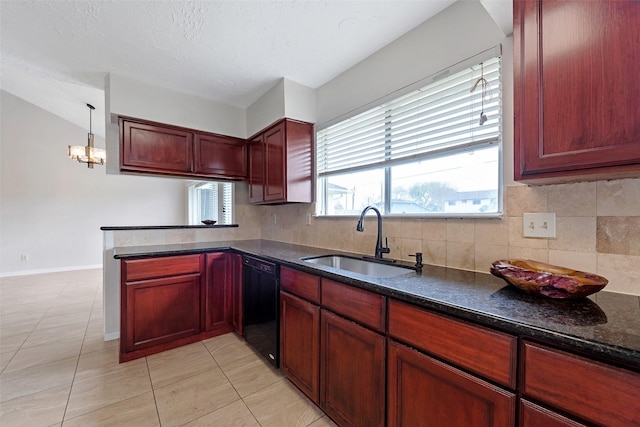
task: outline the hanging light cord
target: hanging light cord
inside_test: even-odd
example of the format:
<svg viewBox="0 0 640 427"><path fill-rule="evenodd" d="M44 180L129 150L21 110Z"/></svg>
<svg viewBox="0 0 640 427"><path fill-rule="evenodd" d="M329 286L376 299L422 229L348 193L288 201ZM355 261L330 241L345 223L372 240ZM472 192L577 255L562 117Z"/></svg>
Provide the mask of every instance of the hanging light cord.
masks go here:
<svg viewBox="0 0 640 427"><path fill-rule="evenodd" d="M481 110L479 124L482 125L486 122L487 118L484 112L484 100L486 96L488 84L487 80L484 77L483 63L480 63L481 67L481 77L475 82L470 91L472 94L476 90L479 84L482 84L481 105Z"/></svg>

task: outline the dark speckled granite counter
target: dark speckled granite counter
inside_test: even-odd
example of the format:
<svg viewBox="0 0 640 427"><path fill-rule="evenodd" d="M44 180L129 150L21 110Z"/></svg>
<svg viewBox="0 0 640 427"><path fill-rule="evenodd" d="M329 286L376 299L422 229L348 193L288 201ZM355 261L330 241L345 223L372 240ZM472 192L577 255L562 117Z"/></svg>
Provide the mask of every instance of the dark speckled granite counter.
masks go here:
<svg viewBox="0 0 640 427"><path fill-rule="evenodd" d="M579 353L640 371L640 297L603 291L581 300L555 300L524 294L493 275L425 265L422 274L409 271L406 275L385 279L372 278L355 273L343 272L333 268L301 261L301 257L322 255L342 252L261 240L214 242L115 248L115 258L145 257L208 252L222 250L232 250L274 261L287 266L377 292L388 296L504 331L567 347Z"/></svg>

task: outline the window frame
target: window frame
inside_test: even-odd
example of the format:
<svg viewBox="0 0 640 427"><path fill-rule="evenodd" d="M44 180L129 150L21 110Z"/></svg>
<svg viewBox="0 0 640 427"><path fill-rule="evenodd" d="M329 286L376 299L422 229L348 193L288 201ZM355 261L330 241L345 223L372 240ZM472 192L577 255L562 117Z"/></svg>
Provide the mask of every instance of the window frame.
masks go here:
<svg viewBox="0 0 640 427"><path fill-rule="evenodd" d="M217 220L216 225L230 225L235 224L235 186L233 182L219 181L188 181L186 185L187 199L187 216L189 225L202 225L202 220L207 219ZM198 200L197 190L208 185L217 185L216 189L217 203L215 208L217 212L217 218L201 218L201 204L202 200ZM224 217L230 207L231 212L227 222ZM230 198L228 208L225 204L225 198Z"/></svg>
<svg viewBox="0 0 640 427"><path fill-rule="evenodd" d="M350 173L377 170L382 170L384 174L383 190L382 195L384 207L382 214L387 217L415 218L501 218L503 214L503 188L504 184L503 167L503 137L504 129L502 121L504 114L502 103L502 95L504 90L501 83L501 87L497 96L500 104L499 130L498 137L488 142L472 142L473 149L478 150L495 146L497 150L497 204L496 211L488 213L478 212L468 213L462 212L456 213L446 212L404 213L394 213L390 212L392 201L392 182L391 169L399 165L431 160L456 154L465 151L465 144L457 146L434 151L428 154L419 155L419 159L409 157L399 162L391 162L387 165L379 162L347 169L344 173ZM502 50L500 44L435 74L392 93L348 113L316 126L316 133L388 103L394 101L433 83L442 78L459 72L496 57L502 58ZM329 218L354 217L358 214L327 214L328 194L327 190L328 180L332 173L328 172L321 176L316 162L316 169L315 173L317 193L316 216ZM503 66L500 66L500 82L502 82ZM316 154L317 158L321 155L316 146ZM338 172L333 176L339 176Z"/></svg>

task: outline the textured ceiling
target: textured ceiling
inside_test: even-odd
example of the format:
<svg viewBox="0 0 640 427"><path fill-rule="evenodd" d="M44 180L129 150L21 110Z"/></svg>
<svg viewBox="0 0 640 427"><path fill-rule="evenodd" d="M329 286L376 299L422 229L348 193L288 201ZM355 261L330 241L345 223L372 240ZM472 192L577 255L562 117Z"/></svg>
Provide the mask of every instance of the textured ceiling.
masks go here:
<svg viewBox="0 0 640 427"><path fill-rule="evenodd" d="M298 1L247 1L239 0L217 1L13 1L1 0L0 5L0 32L1 88L81 126L87 127L87 102L96 105L95 133L102 134L104 125L104 75L111 72L158 86L240 107L247 107L283 77L313 88L317 88L453 3L456 0L378 0L356 1L326 0Z"/></svg>

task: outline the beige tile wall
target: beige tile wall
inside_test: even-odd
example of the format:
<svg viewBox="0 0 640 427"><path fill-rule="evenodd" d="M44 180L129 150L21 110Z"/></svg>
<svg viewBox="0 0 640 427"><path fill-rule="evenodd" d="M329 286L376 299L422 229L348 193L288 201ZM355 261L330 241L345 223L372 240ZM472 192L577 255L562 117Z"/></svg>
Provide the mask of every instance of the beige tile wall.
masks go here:
<svg viewBox="0 0 640 427"><path fill-rule="evenodd" d="M256 239L261 239L260 223L261 225L260 210L252 206L246 204L236 205L236 221L240 226L236 228L210 228L188 229L144 230L133 230L114 231L114 246L118 247L129 246L142 246L179 243L203 242Z"/></svg>
<svg viewBox="0 0 640 427"><path fill-rule="evenodd" d="M492 261L505 258L527 258L602 275L611 280L606 290L640 295L640 179L619 180L540 186L510 186L506 188L504 201L505 211L503 219L384 219L383 233L392 249L388 257L410 261L408 254L422 251L426 263L484 272L488 271ZM356 218L312 218L310 226L306 224L307 214L314 212L312 205L284 205L255 208L260 211L262 239L266 239L373 255L376 236L375 216L367 217L364 233L355 232ZM554 240L523 238L522 216L524 212L555 212L557 236Z"/></svg>
<svg viewBox="0 0 640 427"><path fill-rule="evenodd" d="M510 186L506 188L503 219L384 219L383 233L391 249L390 258L412 261L408 255L418 251L423 252L425 263L469 270L487 272L492 261L507 258L527 258L602 275L610 280L607 290L640 295L640 179L619 180L542 186ZM250 206L243 188L236 212L237 228L220 229L160 230L114 232L114 246L150 245L172 243L255 239L259 238L373 255L376 238L375 216L367 217L364 233L355 232L356 218L312 218L310 226L306 224L307 216L315 211L313 205L303 204L272 206ZM522 216L524 212L555 212L557 237L553 239L539 239L523 238Z"/></svg>

